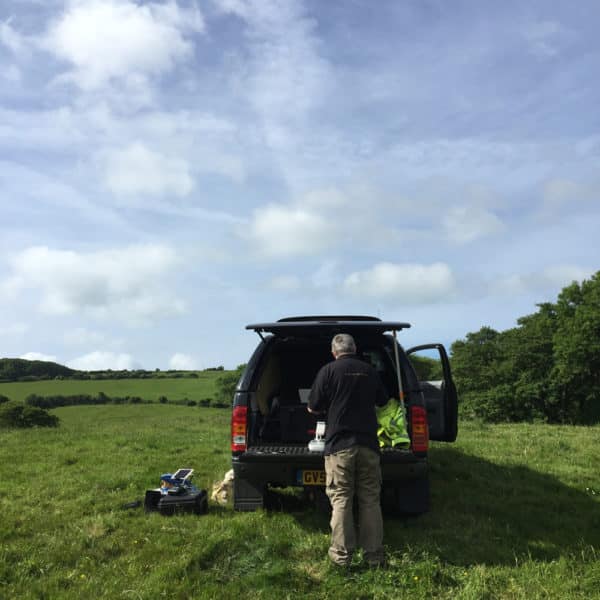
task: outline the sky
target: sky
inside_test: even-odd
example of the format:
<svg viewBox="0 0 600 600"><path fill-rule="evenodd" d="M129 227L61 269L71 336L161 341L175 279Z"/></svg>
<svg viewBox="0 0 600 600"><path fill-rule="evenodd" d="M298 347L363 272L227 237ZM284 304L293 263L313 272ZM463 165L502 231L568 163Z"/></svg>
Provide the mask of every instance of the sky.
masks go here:
<svg viewBox="0 0 600 600"><path fill-rule="evenodd" d="M516 326L517 318L535 312L537 303L554 300L563 286L589 277L600 268L600 72L599 3L590 1L368 0L214 0L151 2L128 0L5 0L0 3L0 356L47 359L81 369L202 369L220 365L230 368L247 361L259 338L244 325L298 315L366 314L413 324L400 336L404 347L429 342L451 343L486 325L501 330Z"/></svg>

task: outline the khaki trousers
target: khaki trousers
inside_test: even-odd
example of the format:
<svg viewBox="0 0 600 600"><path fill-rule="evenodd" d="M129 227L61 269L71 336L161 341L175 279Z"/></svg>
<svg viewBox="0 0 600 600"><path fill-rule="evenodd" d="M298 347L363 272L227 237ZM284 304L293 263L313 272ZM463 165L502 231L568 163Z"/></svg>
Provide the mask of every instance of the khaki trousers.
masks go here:
<svg viewBox="0 0 600 600"><path fill-rule="evenodd" d="M371 564L382 563L384 556L382 543L383 537L383 526L380 502L381 476L380 458L378 453L368 447L354 446L325 457L326 483L326 492L332 506L331 528L332 532L329 556L334 563L341 565L349 564L357 544L353 512L353 501L355 494L358 501L358 546L362 548L365 560Z"/></svg>

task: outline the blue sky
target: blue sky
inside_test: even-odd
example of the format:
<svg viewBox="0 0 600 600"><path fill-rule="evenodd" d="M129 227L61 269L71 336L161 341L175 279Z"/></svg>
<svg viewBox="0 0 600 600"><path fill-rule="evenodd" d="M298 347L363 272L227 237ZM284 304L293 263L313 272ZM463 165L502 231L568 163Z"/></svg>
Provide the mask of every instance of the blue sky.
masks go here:
<svg viewBox="0 0 600 600"><path fill-rule="evenodd" d="M600 8L596 2L352 1L215 0L152 2L125 0L9 0L0 4L0 356L47 357L78 368L204 368L221 364L229 368L246 361L258 338L243 326L298 314L369 314L413 323L402 339L405 345L437 341L448 344L485 325L505 330L572 281L587 278L600 267L600 105L598 24Z"/></svg>

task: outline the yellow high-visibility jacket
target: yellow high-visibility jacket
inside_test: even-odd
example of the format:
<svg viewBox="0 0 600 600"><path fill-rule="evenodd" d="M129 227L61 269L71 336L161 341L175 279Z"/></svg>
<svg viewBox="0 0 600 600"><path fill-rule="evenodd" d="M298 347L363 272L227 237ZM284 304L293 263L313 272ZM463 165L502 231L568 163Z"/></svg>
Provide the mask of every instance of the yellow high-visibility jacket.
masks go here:
<svg viewBox="0 0 600 600"><path fill-rule="evenodd" d="M410 444L410 440L407 432L406 419L403 408L398 400L394 398L390 398L387 404L382 407L376 407L377 420L379 425L378 432L378 438L380 447L403 447L408 448Z"/></svg>

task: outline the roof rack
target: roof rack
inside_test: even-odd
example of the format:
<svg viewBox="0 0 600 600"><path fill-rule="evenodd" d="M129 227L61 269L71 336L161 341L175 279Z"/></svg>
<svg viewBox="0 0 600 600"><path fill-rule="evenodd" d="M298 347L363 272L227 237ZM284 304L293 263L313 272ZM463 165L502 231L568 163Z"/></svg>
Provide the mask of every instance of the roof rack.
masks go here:
<svg viewBox="0 0 600 600"><path fill-rule="evenodd" d="M348 333L361 336L370 335L380 335L387 331L398 331L411 327L410 323L382 321L373 317L344 316L336 317L322 317L304 316L302 317L289 317L276 322L252 324L245 326L249 330L253 330L264 340L262 333L269 333L279 337L297 337L330 336L339 333Z"/></svg>
<svg viewBox="0 0 600 600"><path fill-rule="evenodd" d="M344 315L342 316L305 316L287 317L279 319L277 322L322 322L326 323L331 322L338 322L340 321L344 322L357 321L382 321L379 318L371 316Z"/></svg>

